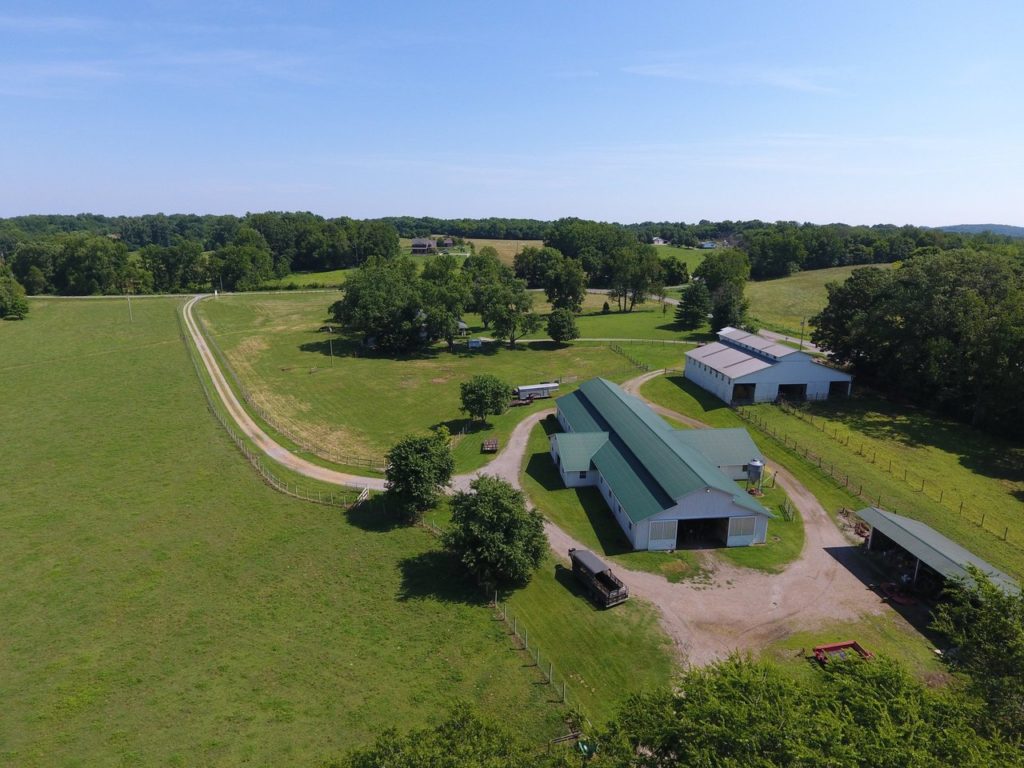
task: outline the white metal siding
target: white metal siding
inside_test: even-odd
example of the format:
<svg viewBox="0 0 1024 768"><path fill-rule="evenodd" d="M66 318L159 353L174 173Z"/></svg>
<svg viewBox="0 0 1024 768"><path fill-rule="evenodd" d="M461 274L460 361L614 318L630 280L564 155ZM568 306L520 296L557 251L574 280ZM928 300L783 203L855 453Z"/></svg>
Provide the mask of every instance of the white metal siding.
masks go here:
<svg viewBox="0 0 1024 768"><path fill-rule="evenodd" d="M767 368L733 379L692 358L686 358L684 376L725 402L732 402L733 384L755 384L754 401L759 402L770 402L777 399L780 384L806 384L808 399L822 399L827 397L830 383L834 381L851 382L852 377L845 373L815 362L810 356L799 352L781 360Z"/></svg>

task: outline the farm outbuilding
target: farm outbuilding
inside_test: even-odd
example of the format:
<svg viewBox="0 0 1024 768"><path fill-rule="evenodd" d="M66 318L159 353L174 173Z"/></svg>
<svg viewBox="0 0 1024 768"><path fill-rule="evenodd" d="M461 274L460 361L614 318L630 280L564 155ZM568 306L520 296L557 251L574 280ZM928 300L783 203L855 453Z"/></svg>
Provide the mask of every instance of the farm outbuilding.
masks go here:
<svg viewBox="0 0 1024 768"><path fill-rule="evenodd" d="M870 528L864 547L869 551L888 556L904 568L901 578L902 585L911 588L917 587L926 592L937 592L947 578L970 579L969 566L973 566L988 576L991 581L1006 591L1015 593L1019 590L1013 579L924 523L875 507L866 507L855 514Z"/></svg>
<svg viewBox="0 0 1024 768"><path fill-rule="evenodd" d="M528 385L520 385L515 388L516 397L520 400L546 398L550 397L557 392L559 385L556 381L538 384Z"/></svg>
<svg viewBox="0 0 1024 768"><path fill-rule="evenodd" d="M432 238L413 238L411 242L411 252L414 254L427 254L436 252L437 248L436 240Z"/></svg>
<svg viewBox="0 0 1024 768"><path fill-rule="evenodd" d="M551 437L549 450L566 487L595 486L635 550L667 550L710 539L732 547L765 543L770 513L734 481L745 477L747 464L764 460L745 430L675 430L644 403L607 380L597 378L586 382L576 391L556 400L558 422L564 431Z"/></svg>
<svg viewBox="0 0 1024 768"><path fill-rule="evenodd" d="M807 353L738 329L727 327L718 332L719 341L686 351L685 377L725 402L741 404L774 401L780 398L791 400L818 400L849 395L853 376L822 363Z"/></svg>

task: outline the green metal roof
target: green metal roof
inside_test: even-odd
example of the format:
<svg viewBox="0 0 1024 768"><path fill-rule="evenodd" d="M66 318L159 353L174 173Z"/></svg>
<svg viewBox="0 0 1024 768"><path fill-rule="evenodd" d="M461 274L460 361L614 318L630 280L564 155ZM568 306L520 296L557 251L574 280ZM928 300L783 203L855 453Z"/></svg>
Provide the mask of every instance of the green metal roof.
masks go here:
<svg viewBox="0 0 1024 768"><path fill-rule="evenodd" d="M1006 590L1017 592L1019 588L1013 579L924 523L875 507L869 507L857 511L857 516L943 576L949 578L970 578L966 566L973 565L989 576L992 581Z"/></svg>
<svg viewBox="0 0 1024 768"><path fill-rule="evenodd" d="M697 451L716 467L740 464L745 464L754 459L765 462L764 456L744 428L730 428L728 429L696 429L676 430L672 432L671 439L678 444L688 447Z"/></svg>
<svg viewBox="0 0 1024 768"><path fill-rule="evenodd" d="M565 471L578 472L590 470L593 457L608 441L608 432L588 432L586 433L564 433L555 435L554 439L557 444L561 464Z"/></svg>
<svg viewBox="0 0 1024 768"><path fill-rule="evenodd" d="M627 394L612 382L598 378L585 382L577 391L557 399L558 408L576 434L592 432L608 433L607 442L594 455L592 461L623 505L624 510L634 523L674 506L677 499L704 488L714 488L730 495L736 504L756 514L771 515L696 449L674 438L675 431L642 401Z"/></svg>

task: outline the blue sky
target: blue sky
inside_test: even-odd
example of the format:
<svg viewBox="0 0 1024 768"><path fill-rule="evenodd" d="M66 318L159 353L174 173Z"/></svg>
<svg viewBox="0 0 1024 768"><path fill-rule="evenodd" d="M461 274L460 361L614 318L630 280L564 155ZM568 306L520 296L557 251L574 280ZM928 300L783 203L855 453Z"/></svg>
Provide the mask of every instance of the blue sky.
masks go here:
<svg viewBox="0 0 1024 768"><path fill-rule="evenodd" d="M0 3L0 216L48 212L144 213L309 210L326 215L522 216L548 219L571 215L616 221L750 219L936 225L969 222L1024 223L1024 2L555 2L333 3L169 2Z"/></svg>

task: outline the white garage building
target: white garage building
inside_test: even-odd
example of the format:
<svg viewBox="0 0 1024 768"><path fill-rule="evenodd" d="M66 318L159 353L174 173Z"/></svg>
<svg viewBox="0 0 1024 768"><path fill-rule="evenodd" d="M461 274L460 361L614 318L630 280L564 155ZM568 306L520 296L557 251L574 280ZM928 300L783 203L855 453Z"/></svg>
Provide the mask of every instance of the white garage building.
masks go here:
<svg viewBox="0 0 1024 768"><path fill-rule="evenodd" d="M821 363L807 353L731 327L727 327L718 332L719 341L687 351L684 376L727 403L773 402L780 397L791 400L817 400L849 395L852 382L850 375Z"/></svg>
<svg viewBox="0 0 1024 768"><path fill-rule="evenodd" d="M565 486L596 486L635 550L673 550L687 541L713 538L731 547L765 543L770 513L734 481L746 477L746 464L765 461L745 430L675 430L642 402L605 379L592 379L570 394L556 400L558 420L564 432L551 436L550 451Z"/></svg>

